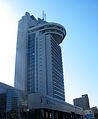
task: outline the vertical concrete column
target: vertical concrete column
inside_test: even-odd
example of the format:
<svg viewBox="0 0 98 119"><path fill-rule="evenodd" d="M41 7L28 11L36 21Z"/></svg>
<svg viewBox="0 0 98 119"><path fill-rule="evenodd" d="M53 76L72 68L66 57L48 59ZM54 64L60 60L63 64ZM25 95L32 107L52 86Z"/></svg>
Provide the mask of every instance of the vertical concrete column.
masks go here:
<svg viewBox="0 0 98 119"><path fill-rule="evenodd" d="M62 113L63 117L62 115L63 119L65 119L65 113Z"/></svg>
<svg viewBox="0 0 98 119"><path fill-rule="evenodd" d="M51 114L52 118L53 119L54 119L54 112L53 110Z"/></svg>
<svg viewBox="0 0 98 119"><path fill-rule="evenodd" d="M44 109L41 109L41 119L44 119L45 117L45 113Z"/></svg>
<svg viewBox="0 0 98 119"><path fill-rule="evenodd" d="M58 112L56 112L56 119L58 119Z"/></svg>

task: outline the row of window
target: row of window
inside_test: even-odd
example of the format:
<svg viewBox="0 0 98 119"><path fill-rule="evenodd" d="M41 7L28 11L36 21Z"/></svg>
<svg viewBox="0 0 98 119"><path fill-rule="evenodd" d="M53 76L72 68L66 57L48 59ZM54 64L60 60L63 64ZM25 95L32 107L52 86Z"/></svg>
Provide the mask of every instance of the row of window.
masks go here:
<svg viewBox="0 0 98 119"><path fill-rule="evenodd" d="M52 69L52 74L53 78L58 80L59 81L63 82L64 81L63 78L63 73L58 71L54 66Z"/></svg>
<svg viewBox="0 0 98 119"><path fill-rule="evenodd" d="M64 92L60 92L57 90L55 90L53 91L54 95L56 94L60 96L60 97L64 97Z"/></svg>
<svg viewBox="0 0 98 119"><path fill-rule="evenodd" d="M62 70L62 63L61 52L61 48L60 47L52 37L50 38L52 38L51 43L51 47L52 51L51 49L52 54L51 52L52 56L52 63L55 68L61 72L62 72L63 68Z"/></svg>
<svg viewBox="0 0 98 119"><path fill-rule="evenodd" d="M60 31L63 31L65 34L66 32L64 28L54 24L55 25L51 24L46 24L46 25L39 27L36 28L32 30L32 32L40 30L52 28L57 29Z"/></svg>
<svg viewBox="0 0 98 119"><path fill-rule="evenodd" d="M61 100L65 101L65 97L66 96L62 97L57 94L54 94L54 97Z"/></svg>
<svg viewBox="0 0 98 119"><path fill-rule="evenodd" d="M64 86L56 82L53 82L53 87L56 87L60 89L64 90Z"/></svg>
<svg viewBox="0 0 98 119"><path fill-rule="evenodd" d="M60 92L64 92L64 87L62 85L62 88L57 86L58 85L54 85L57 83L54 83L53 88L54 90L58 90Z"/></svg>

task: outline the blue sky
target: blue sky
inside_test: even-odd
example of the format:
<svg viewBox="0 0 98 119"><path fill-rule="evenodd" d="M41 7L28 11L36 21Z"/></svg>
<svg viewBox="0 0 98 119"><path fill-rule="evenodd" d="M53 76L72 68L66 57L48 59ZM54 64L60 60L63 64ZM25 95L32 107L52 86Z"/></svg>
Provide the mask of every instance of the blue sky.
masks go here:
<svg viewBox="0 0 98 119"><path fill-rule="evenodd" d="M64 40L61 45L62 49L63 65L64 73L65 87L65 91L66 101L70 103L73 103L73 98L75 98L79 97L83 94L88 94L88 95L90 99L90 105L93 106L98 106L98 0L2 0L4 1L0 1L0 81L6 83L10 85L14 85L14 78L15 58L17 33L18 21L25 13L26 12L30 12L30 14L33 14L36 18L41 17L42 17L42 11L44 10L46 14L46 20L50 22L56 22L62 24L65 28L67 32L67 34Z"/></svg>

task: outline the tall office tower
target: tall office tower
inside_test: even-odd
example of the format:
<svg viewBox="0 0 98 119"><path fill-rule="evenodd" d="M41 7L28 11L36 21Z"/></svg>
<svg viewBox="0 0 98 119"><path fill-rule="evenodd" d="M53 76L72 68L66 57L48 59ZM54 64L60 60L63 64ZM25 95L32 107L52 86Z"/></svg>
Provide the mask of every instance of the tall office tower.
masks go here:
<svg viewBox="0 0 98 119"><path fill-rule="evenodd" d="M65 28L61 25L56 23L51 23L47 22L43 19L38 18L38 20L32 15L31 17L30 14L26 12L25 14L19 22L18 29L17 43L16 54L15 76L15 83L14 81L15 88L23 90L27 92L28 93L33 93L37 92L43 94L43 95L47 95L54 98L59 99L63 101L65 100L64 85L63 73L62 60L61 49L60 44L63 40L66 34Z"/></svg>

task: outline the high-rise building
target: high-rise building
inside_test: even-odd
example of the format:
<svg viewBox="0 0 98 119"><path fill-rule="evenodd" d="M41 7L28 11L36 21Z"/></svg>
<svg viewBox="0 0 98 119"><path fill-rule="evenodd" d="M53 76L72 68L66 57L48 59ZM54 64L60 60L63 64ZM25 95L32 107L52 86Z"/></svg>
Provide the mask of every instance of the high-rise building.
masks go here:
<svg viewBox="0 0 98 119"><path fill-rule="evenodd" d="M60 44L63 40L66 34L66 32L63 26L59 24L46 22L44 19L39 19L38 17L38 21L33 15L31 17L29 13L26 13L19 22L18 31L17 43L16 56L15 77L15 81L14 83L15 87L12 87L2 83L0 83L0 119L10 118L33 119L61 119L59 118L66 119L83 119L83 115L84 113L82 108L75 106L72 105L65 102L64 85L63 73L62 62L62 57Z"/></svg>
<svg viewBox="0 0 98 119"><path fill-rule="evenodd" d="M43 19L38 18L38 20L32 15L31 17L30 14L26 12L25 14L19 22L18 29L17 42L16 55L15 74L15 83L14 81L15 88L22 90L28 93L35 93L37 92L63 101L65 100L64 84L63 71L62 60L62 56L60 44L63 40L66 34L66 32L65 28L61 25L57 23L53 23L47 22Z"/></svg>

